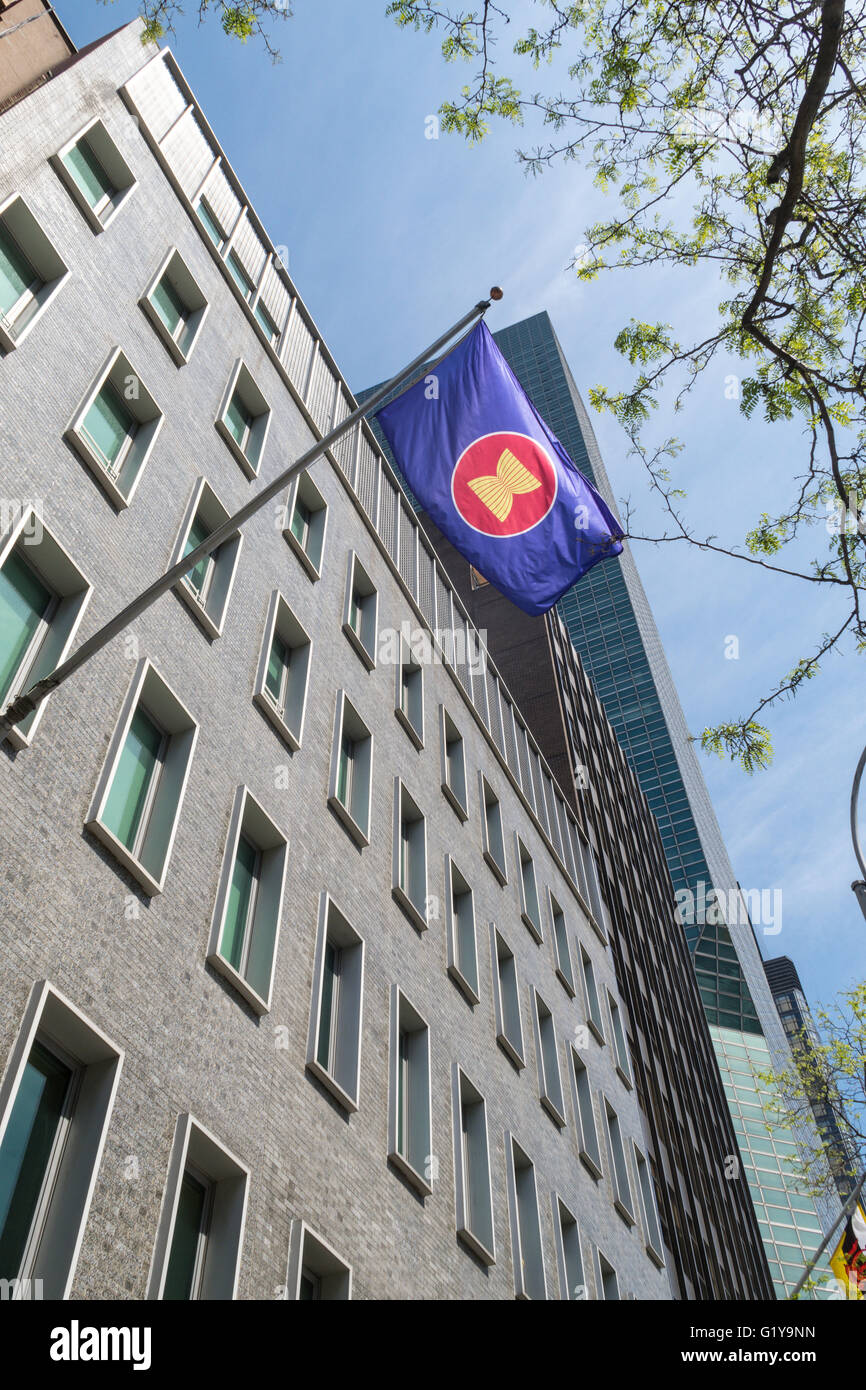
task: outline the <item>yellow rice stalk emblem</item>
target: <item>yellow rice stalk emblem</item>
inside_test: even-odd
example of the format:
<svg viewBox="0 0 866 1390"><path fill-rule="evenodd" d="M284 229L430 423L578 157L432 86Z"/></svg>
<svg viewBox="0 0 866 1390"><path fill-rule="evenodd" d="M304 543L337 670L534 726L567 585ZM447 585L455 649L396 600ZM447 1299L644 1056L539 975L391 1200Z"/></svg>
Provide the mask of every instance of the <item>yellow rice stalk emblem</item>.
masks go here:
<svg viewBox="0 0 866 1390"><path fill-rule="evenodd" d="M505 448L499 458L495 475L483 475L470 481L468 485L501 523L509 516L515 495L531 493L543 485L509 449Z"/></svg>

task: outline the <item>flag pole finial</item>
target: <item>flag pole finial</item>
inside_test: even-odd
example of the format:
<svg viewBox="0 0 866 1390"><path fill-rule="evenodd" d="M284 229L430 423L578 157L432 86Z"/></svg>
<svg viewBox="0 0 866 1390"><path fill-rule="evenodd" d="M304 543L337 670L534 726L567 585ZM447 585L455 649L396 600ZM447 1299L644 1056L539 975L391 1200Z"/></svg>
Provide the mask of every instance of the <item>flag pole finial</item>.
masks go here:
<svg viewBox="0 0 866 1390"><path fill-rule="evenodd" d="M498 286L493 286L490 290L490 299L497 302L503 298L503 290Z"/></svg>

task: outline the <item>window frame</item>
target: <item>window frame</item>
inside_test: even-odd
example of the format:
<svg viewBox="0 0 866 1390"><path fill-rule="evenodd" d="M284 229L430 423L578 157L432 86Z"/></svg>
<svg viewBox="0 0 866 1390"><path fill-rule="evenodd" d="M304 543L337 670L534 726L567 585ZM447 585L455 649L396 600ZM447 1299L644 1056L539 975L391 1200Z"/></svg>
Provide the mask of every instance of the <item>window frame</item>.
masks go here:
<svg viewBox="0 0 866 1390"><path fill-rule="evenodd" d="M551 932L555 963L555 974L570 998L575 998L577 990L569 936L567 917L552 889L549 884L547 890L548 909L550 918ZM562 952L559 933L557 929L557 919L561 919L565 954L565 968L563 968Z"/></svg>
<svg viewBox="0 0 866 1390"><path fill-rule="evenodd" d="M646 1252L657 1268L664 1268L666 1262L663 1251L663 1239L654 1180L648 1158L641 1150L636 1141L631 1141L635 1167L636 1183L641 1229L643 1233ZM646 1177L646 1184L643 1178L644 1173Z"/></svg>
<svg viewBox="0 0 866 1390"><path fill-rule="evenodd" d="M95 117L84 126L51 157L50 162L95 235L100 234L110 226L138 187L138 183L132 170L101 117ZM111 182L114 192L94 209L65 163L66 157L81 140L86 141L95 159Z"/></svg>
<svg viewBox="0 0 866 1390"><path fill-rule="evenodd" d="M356 1113L360 1104L360 1074L363 1028L364 982L366 959L365 943L326 889L320 896L319 914L313 970L313 990L308 1037L306 1068L332 1095L348 1114ZM352 987L355 998L349 1000L348 1025L352 1033L348 1041L342 1036L336 1040L335 1051L342 1046L344 1055L332 1058L333 1071L318 1061L318 1051L327 945L334 942L338 944L341 952L352 951L356 953L350 962L353 972ZM346 1007L341 997L345 986L341 978L340 996L332 1013L331 1029L346 1027L340 1014ZM340 1076L336 1070L339 1061Z"/></svg>
<svg viewBox="0 0 866 1390"><path fill-rule="evenodd" d="M622 1021L623 1017L621 1007L608 987L606 990L608 1009L611 1027L611 1037L616 1071L623 1084L628 1090L632 1090L634 1085L628 1048L627 1035Z"/></svg>
<svg viewBox="0 0 866 1390"><path fill-rule="evenodd" d="M551 1194L557 1267L561 1301L584 1301L589 1298L589 1294L580 1228L577 1218L555 1189ZM576 1242L577 1262L580 1267L580 1281L573 1289L583 1289L582 1296L573 1292L572 1283L573 1271L569 1273L569 1263L574 1257L573 1250L566 1249L566 1226L573 1235L572 1240Z"/></svg>
<svg viewBox="0 0 866 1390"><path fill-rule="evenodd" d="M342 627L344 633L368 671L375 668L378 633L378 592L355 551L349 550ZM363 587L359 591L364 602L360 606L362 628L366 628L366 636L356 630L351 620L358 577Z"/></svg>
<svg viewBox="0 0 866 1390"><path fill-rule="evenodd" d="M320 1292L318 1301L351 1301L353 1272L351 1267L338 1253L333 1246L319 1234L303 1219L297 1218L292 1222L289 1240L289 1251L285 1292L285 1301L300 1301L300 1290L302 1277L307 1270L313 1272L319 1282ZM321 1266L317 1269L311 1260L316 1261Z"/></svg>
<svg viewBox="0 0 866 1390"><path fill-rule="evenodd" d="M171 246L164 256L156 272L140 297L138 303L178 368L188 363L199 339L210 305L176 246ZM186 309L187 315L181 332L172 334L153 303L153 295L165 278Z"/></svg>
<svg viewBox="0 0 866 1390"><path fill-rule="evenodd" d="M242 357L235 362L214 423L218 433L249 480L253 481L259 476L272 420L272 409ZM249 430L243 444L239 443L226 423L226 416L236 393L251 418Z"/></svg>
<svg viewBox="0 0 866 1390"><path fill-rule="evenodd" d="M583 999L586 1024L599 1044L606 1045L606 1040L603 1028L603 1016L601 1006L601 1000L598 990L598 982L595 976L595 964L582 942L579 942L579 948L581 979L583 990ZM598 1017L593 1017L592 1002L594 998ZM589 986L586 968L588 962L590 969L589 981L592 985L592 992Z"/></svg>
<svg viewBox="0 0 866 1390"><path fill-rule="evenodd" d="M164 423L164 415L120 346L114 348L93 379L84 398L64 431L64 437L85 464L117 510L123 510L131 504ZM120 396L123 405L137 425L133 436L128 435L117 460L112 460L114 471L110 472L96 450L83 433L84 423L97 398L106 386ZM139 399L127 398L116 382L134 379L138 385Z"/></svg>
<svg viewBox="0 0 866 1390"><path fill-rule="evenodd" d="M287 500L283 533L284 538L302 565L312 582L317 582L322 576L327 531L328 507L326 499L309 474L309 470L305 470L291 481ZM313 554L297 537L292 530L292 519L299 499L311 513L310 534L315 531L315 545Z"/></svg>
<svg viewBox="0 0 866 1390"><path fill-rule="evenodd" d="M208 577L204 592L196 591L190 582L189 571L175 582L173 589L211 640L217 640L223 633L244 540L242 532L237 531L219 544L215 552L208 555L209 565ZM231 515L205 478L200 476L193 488L168 564L169 569L184 558L184 551L193 526L200 516L211 534Z"/></svg>
<svg viewBox="0 0 866 1390"><path fill-rule="evenodd" d="M606 1094L602 1092L601 1097L610 1164L609 1176L614 1207L629 1227L636 1225L636 1220L630 1173L629 1175L625 1139L623 1135L619 1114L614 1108ZM621 1157L621 1169L617 1161ZM613 1140L616 1133L618 1144ZM626 1188L623 1193L623 1182Z"/></svg>
<svg viewBox="0 0 866 1390"><path fill-rule="evenodd" d="M0 703L3 707L62 662L71 646L93 593L93 587L34 507L27 507L0 543L0 570L18 549L35 552L33 559L26 553L22 557L53 596L53 604L49 613L43 616L25 655L16 672L8 693ZM4 739L13 748L19 751L31 745L48 703L49 697L8 731Z"/></svg>
<svg viewBox="0 0 866 1390"><path fill-rule="evenodd" d="M452 1120L454 1143L456 1222L457 1238L487 1267L496 1263L495 1228L492 1187L492 1172L486 1100L458 1062L452 1062ZM470 1166L465 1137L464 1110L469 1108L474 1110L473 1122L475 1130L480 1132L482 1171L478 1196L483 1205L483 1212L479 1213L471 1192L467 1191L467 1170L472 1180L479 1161ZM479 1215L484 1218L483 1225L478 1219Z"/></svg>
<svg viewBox="0 0 866 1390"><path fill-rule="evenodd" d="M259 1016L270 1012L284 903L289 840L245 784L236 788L215 901L206 959L208 963L229 982ZM235 966L222 954L221 945L228 909L234 869L241 837L245 838L257 850L256 891L247 911L242 962L240 967ZM247 977L251 946L254 935L264 930L271 941L267 991L257 990Z"/></svg>
<svg viewBox="0 0 866 1390"><path fill-rule="evenodd" d="M396 679L395 688L395 716L418 751L424 748L425 710L425 687L423 666L412 654L401 637L400 642L400 659L395 668ZM407 670L409 674L408 684L405 677ZM410 708L404 707L407 702Z"/></svg>
<svg viewBox="0 0 866 1390"><path fill-rule="evenodd" d="M483 771L479 769L479 800L481 815L482 841L482 856L498 881L503 886L507 885L508 877L506 839L502 815L501 800L492 788ZM498 830L502 856L501 861L497 858L496 847L491 841L489 814L491 807L495 810L498 822Z"/></svg>
<svg viewBox="0 0 866 1390"><path fill-rule="evenodd" d="M520 1301L547 1300L548 1296L536 1166L511 1131L505 1130L506 1177L515 1292L515 1298ZM518 1173L523 1174L528 1170L531 1175L530 1216L534 1216L534 1229L524 1230L521 1208L523 1195L520 1191ZM540 1291L537 1284L530 1285L527 1281L527 1259L531 1253L535 1255L535 1266L531 1276L534 1282L540 1276ZM529 1236L536 1247L534 1252L529 1251ZM517 1161L517 1150L523 1161Z"/></svg>
<svg viewBox="0 0 866 1390"><path fill-rule="evenodd" d="M565 1101L555 1024L552 1012L536 988L532 986L533 1004L532 1014L533 1018L539 1088L539 1099L542 1106L561 1130L566 1127Z"/></svg>
<svg viewBox="0 0 866 1390"><path fill-rule="evenodd" d="M602 1154L598 1131L598 1123L592 1082L589 1069L572 1042L570 1048L570 1065L569 1069L578 1153L579 1158L595 1180L603 1179ZM578 1078L579 1071L585 1078L584 1097L590 1113L587 1117L581 1098L581 1087ZM591 1142L587 1131L587 1118L592 1122Z"/></svg>
<svg viewBox="0 0 866 1390"><path fill-rule="evenodd" d="M139 662L122 704L85 821L85 827L138 882L149 896L155 896L163 891L179 824L200 728L197 720L182 703L149 658L142 658ZM162 784L154 790L157 799L176 789L176 797L168 835L161 833L156 846L164 842L158 876L150 871L144 861L150 824L145 833L142 857L137 856L103 823L102 818L133 718L141 703L147 716L170 735ZM173 777L173 785L164 786L167 776Z"/></svg>
<svg viewBox="0 0 866 1390"><path fill-rule="evenodd" d="M427 1022L395 983L391 991L389 1069L388 1159L423 1197L432 1195L433 1189L427 1170L432 1153L432 1095L430 1061L430 1030ZM403 1127L405 1153L400 1149L400 1094L407 1095L407 1084L418 1092L415 1102L406 1104L410 1118L420 1108L422 1120L423 1169L417 1162L418 1155L411 1152L412 1144L405 1136L407 1126L404 1118ZM406 1061L408 1076L400 1088L400 1071L404 1063L400 1040L404 1034L418 1039L414 1044L409 1043L410 1053Z"/></svg>
<svg viewBox="0 0 866 1390"><path fill-rule="evenodd" d="M460 820L465 823L469 817L468 778L466 768L465 741L447 710L444 704L439 704L439 715L441 790ZM455 742L459 742L461 753L463 792L463 801L451 783L448 747ZM453 737L449 737L449 732L453 730Z"/></svg>
<svg viewBox="0 0 866 1390"><path fill-rule="evenodd" d="M374 736L349 698L345 690L337 690L335 710L328 798L328 804L343 824L358 846L362 849L370 844L371 828L372 786L374 743ZM356 817L353 807L345 804L338 795L342 750L347 708L352 725L364 732L358 735L349 734L355 745L367 744L366 767L361 768L361 775L366 778L366 824L362 824ZM358 775L357 768L353 767L353 777ZM354 805L354 794L350 798Z"/></svg>
<svg viewBox="0 0 866 1390"><path fill-rule="evenodd" d="M490 922L492 961L492 971L496 1041L519 1072L526 1066L526 1054L522 1012L520 1004L520 983L516 957L495 922ZM516 1040L509 1035L503 996L502 961L506 958L511 961L513 970L512 1007L516 1009L516 1018L519 1036Z"/></svg>
<svg viewBox="0 0 866 1390"><path fill-rule="evenodd" d="M521 919L538 945L542 944L544 939L541 902L542 898L538 888L538 880L535 868L535 860L525 843L519 831L515 831L515 853L518 870L517 876ZM525 873L527 864L531 873L532 883L538 915L537 922L532 916L529 909L531 905L527 899L525 880Z"/></svg>
<svg viewBox="0 0 866 1390"><path fill-rule="evenodd" d="M418 931L427 931L429 924L427 918L428 876L427 827L426 818L401 778L397 776L394 780L394 813L392 867L392 896ZM407 818L410 825L420 825L421 854L423 867L423 883L422 906L417 903L411 892L403 883L403 823ZM409 804L409 809L415 814L404 818L404 798Z"/></svg>
<svg viewBox="0 0 866 1390"><path fill-rule="evenodd" d="M281 738L293 752L299 751L302 744L313 652L312 639L298 620L280 590L274 589L270 597L253 693L253 701L273 726ZM267 679L273 642L278 638L291 653L285 685L284 705L280 707L267 687ZM300 710L289 720L289 705L294 711Z"/></svg>
<svg viewBox="0 0 866 1390"><path fill-rule="evenodd" d="M0 203L0 220L4 225L8 234L40 279L40 286L33 294L31 282L27 303L21 308L21 297L14 307L20 311L10 320L0 313L0 347L7 353L14 351L25 339L41 318L57 294L69 279L70 271L21 194L14 193ZM28 313L30 305L36 306Z"/></svg>
<svg viewBox="0 0 866 1390"><path fill-rule="evenodd" d="M455 863L451 855L445 855L446 910L446 948L447 972L472 1007L480 1004L480 969L477 942L477 924L473 889ZM464 961L463 944L459 936L461 925L459 918L455 920L454 903L455 896L468 897L471 911L471 938L475 981L474 985L462 968ZM455 894L455 873L465 886Z"/></svg>

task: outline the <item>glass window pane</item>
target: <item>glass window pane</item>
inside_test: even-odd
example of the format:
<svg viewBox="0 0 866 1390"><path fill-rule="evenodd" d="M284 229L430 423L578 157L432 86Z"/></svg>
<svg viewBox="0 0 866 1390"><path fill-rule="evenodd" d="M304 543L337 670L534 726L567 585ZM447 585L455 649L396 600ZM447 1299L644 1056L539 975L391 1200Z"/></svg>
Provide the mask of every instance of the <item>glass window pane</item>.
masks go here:
<svg viewBox="0 0 866 1390"><path fill-rule="evenodd" d="M220 947L220 954L236 969L240 968L250 910L255 890L258 864L258 852L247 837L240 835L232 876L225 920Z"/></svg>
<svg viewBox="0 0 866 1390"><path fill-rule="evenodd" d="M159 316L173 337L180 326L185 322L188 311L182 299L166 276L163 276L154 289L151 296L151 301Z"/></svg>
<svg viewBox="0 0 866 1390"><path fill-rule="evenodd" d="M137 708L120 756L102 817L103 824L130 850L135 842L153 778L156 774L162 741L162 732L143 710Z"/></svg>
<svg viewBox="0 0 866 1390"><path fill-rule="evenodd" d="M297 541L306 549L311 519L310 511L301 499L297 497L294 508L291 523L291 531Z"/></svg>
<svg viewBox="0 0 866 1390"><path fill-rule="evenodd" d="M205 1187L187 1172L182 1181L163 1296L167 1300L187 1300L191 1297L207 1194Z"/></svg>
<svg viewBox="0 0 866 1390"><path fill-rule="evenodd" d="M0 700L4 700L17 673L51 601L52 594L41 582L31 567L24 562L17 553L13 551L0 571Z"/></svg>
<svg viewBox="0 0 866 1390"><path fill-rule="evenodd" d="M71 174L75 182L89 203L91 207L96 208L104 198L115 191L108 175L100 163L87 140L82 138L64 157L64 164Z"/></svg>
<svg viewBox="0 0 866 1390"><path fill-rule="evenodd" d="M98 393L85 416L82 427L90 442L107 465L116 460L126 439L135 433L136 422L115 389L107 381Z"/></svg>
<svg viewBox="0 0 866 1390"><path fill-rule="evenodd" d="M34 283L39 282L39 277L30 262L5 226L0 222L0 312L6 314L11 310L21 297Z"/></svg>
<svg viewBox="0 0 866 1390"><path fill-rule="evenodd" d="M185 577L190 586L199 594L203 592L210 569L214 562L213 557L206 555L200 559L194 567ZM191 526L183 552L184 556L189 554L207 539L210 534L210 529L205 523L200 516L196 516Z"/></svg>
<svg viewBox="0 0 866 1390"><path fill-rule="evenodd" d="M228 259L228 265L234 279L244 295L247 299L251 298L254 291L254 287L245 272L237 256L232 252Z"/></svg>
<svg viewBox="0 0 866 1390"><path fill-rule="evenodd" d="M232 397L225 414L225 423L236 442L242 447L244 447L247 435L253 424L253 417L244 405L236 391Z"/></svg>
<svg viewBox="0 0 866 1390"><path fill-rule="evenodd" d="M225 235L204 200L198 203L197 212L198 216L213 243L220 248L225 240Z"/></svg>
<svg viewBox="0 0 866 1390"><path fill-rule="evenodd" d="M72 1074L71 1070L38 1042L33 1046L18 1090L0 1152L0 1279L17 1278L41 1192Z"/></svg>
<svg viewBox="0 0 866 1390"><path fill-rule="evenodd" d="M266 688L276 702L282 702L285 674L290 662L290 650L278 635L275 635L271 648L266 679Z"/></svg>

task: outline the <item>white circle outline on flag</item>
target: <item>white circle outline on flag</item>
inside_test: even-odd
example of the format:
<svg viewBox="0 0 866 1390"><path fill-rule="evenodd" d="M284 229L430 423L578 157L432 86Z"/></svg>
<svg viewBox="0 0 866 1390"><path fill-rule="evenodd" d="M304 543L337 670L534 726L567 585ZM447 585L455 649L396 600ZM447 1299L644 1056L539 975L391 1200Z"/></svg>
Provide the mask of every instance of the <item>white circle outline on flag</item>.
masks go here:
<svg viewBox="0 0 866 1390"><path fill-rule="evenodd" d="M534 529L549 516L558 495L559 481L559 473L546 448L534 437L517 430L496 430L477 437L462 451L452 471L450 490L454 509L460 520L472 530L493 540L512 540L519 536L527 534ZM454 489L455 476L465 454L483 440L496 435L510 435L517 438L523 438L532 444L544 455L551 467L554 476L555 488L548 507L544 514L534 523L523 530L506 535L497 535L474 525L465 517L457 504Z"/></svg>

